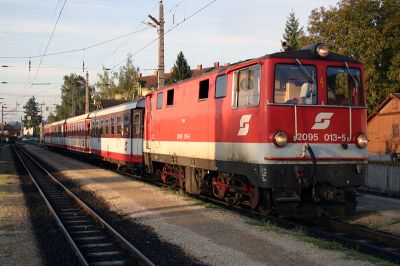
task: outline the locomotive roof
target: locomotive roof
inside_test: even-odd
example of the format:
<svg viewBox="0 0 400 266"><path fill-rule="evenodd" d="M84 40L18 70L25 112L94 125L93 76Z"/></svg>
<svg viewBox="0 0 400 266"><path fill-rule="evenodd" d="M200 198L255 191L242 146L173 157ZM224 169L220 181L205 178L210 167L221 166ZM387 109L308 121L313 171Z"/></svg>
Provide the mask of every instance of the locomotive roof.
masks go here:
<svg viewBox="0 0 400 266"><path fill-rule="evenodd" d="M314 55L309 49L305 49L303 50L292 51L284 52L279 52L271 54L265 55L264 58L290 58L305 59L320 60L335 61L339 61L351 63L356 63L360 64L361 62L351 57L342 55L336 53L330 52L328 56L326 57L321 57Z"/></svg>

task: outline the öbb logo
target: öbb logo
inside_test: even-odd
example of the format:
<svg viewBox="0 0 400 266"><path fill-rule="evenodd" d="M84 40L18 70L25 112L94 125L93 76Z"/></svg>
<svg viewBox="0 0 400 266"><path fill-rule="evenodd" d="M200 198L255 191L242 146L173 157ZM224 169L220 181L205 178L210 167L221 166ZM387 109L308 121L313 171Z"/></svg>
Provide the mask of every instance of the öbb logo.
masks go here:
<svg viewBox="0 0 400 266"><path fill-rule="evenodd" d="M246 114L248 115L243 115L240 120L240 126L239 130L237 134L239 136L246 136L248 133L250 125L250 120L252 115L250 114Z"/></svg>
<svg viewBox="0 0 400 266"><path fill-rule="evenodd" d="M322 112L320 114L319 112L315 118L315 122L312 128L310 129L315 129L322 130L328 128L330 124L330 120L334 113L330 113Z"/></svg>

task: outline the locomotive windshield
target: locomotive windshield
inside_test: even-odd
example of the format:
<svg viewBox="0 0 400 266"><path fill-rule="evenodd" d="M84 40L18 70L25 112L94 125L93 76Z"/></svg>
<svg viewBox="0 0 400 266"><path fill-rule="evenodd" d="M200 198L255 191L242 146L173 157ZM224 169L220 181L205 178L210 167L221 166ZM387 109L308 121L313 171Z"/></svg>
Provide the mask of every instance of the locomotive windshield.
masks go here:
<svg viewBox="0 0 400 266"><path fill-rule="evenodd" d="M342 67L344 68L336 67L328 67L327 72L327 85L328 105L353 106L364 106L364 101L363 94L361 86L361 70L354 68Z"/></svg>
<svg viewBox="0 0 400 266"><path fill-rule="evenodd" d="M277 64L275 70L275 78L274 101L275 103L296 104L310 105L311 104L317 104L317 84L312 80L316 80L316 69L314 66L304 65L299 66L294 64Z"/></svg>

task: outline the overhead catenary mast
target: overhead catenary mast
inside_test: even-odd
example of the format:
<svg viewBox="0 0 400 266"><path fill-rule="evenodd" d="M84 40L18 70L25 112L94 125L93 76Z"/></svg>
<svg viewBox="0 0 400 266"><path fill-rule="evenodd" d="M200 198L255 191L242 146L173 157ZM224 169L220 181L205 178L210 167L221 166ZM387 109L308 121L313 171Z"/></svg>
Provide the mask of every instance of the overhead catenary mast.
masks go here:
<svg viewBox="0 0 400 266"><path fill-rule="evenodd" d="M164 23L165 25L164 16L164 12L162 0L160 0L159 5L159 20L155 19L153 16L149 15L148 16L156 25L153 24L149 22L145 24L152 26L152 27L157 28L158 37L159 41L158 50L158 72L157 70L158 76L158 88L159 88L163 87L165 83L164 76Z"/></svg>

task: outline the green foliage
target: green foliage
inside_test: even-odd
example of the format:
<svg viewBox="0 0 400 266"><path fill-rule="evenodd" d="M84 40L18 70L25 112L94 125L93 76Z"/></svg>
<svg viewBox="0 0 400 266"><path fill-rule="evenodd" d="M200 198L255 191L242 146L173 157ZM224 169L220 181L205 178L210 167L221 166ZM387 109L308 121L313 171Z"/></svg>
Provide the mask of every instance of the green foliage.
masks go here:
<svg viewBox="0 0 400 266"><path fill-rule="evenodd" d="M169 84L175 83L182 80L189 78L192 76L192 72L182 51L180 51L177 57L175 65L174 64L173 70L167 82Z"/></svg>
<svg viewBox="0 0 400 266"><path fill-rule="evenodd" d="M49 115L48 114L47 123L49 124L57 121L56 118L56 117L51 111Z"/></svg>
<svg viewBox="0 0 400 266"><path fill-rule="evenodd" d="M338 53L348 55L361 60L365 65L365 75L367 95L367 101L370 112L391 93L400 91L400 1L396 0L341 0L337 5L328 9L321 8L313 10L309 18L309 23L308 30L310 35L307 38L309 43L319 41L326 42L331 49Z"/></svg>
<svg viewBox="0 0 400 266"><path fill-rule="evenodd" d="M102 99L127 100L132 100L141 98L141 90L139 80L139 69L134 66L133 63L132 56L129 54L126 63L124 66L120 67L119 72L111 72L107 70L103 67L103 73L98 75L99 80L95 85L99 90L95 97L96 103Z"/></svg>
<svg viewBox="0 0 400 266"><path fill-rule="evenodd" d="M66 119L66 118L75 116L80 115L85 113L85 86L86 82L85 78L81 76L74 73L72 73L68 76L64 76L64 83L61 88L61 104L56 106L56 120ZM91 99L94 92L94 88L89 86L89 102L92 103ZM91 103L90 108L91 106L93 110L93 106Z"/></svg>
<svg viewBox="0 0 400 266"><path fill-rule="evenodd" d="M285 51L292 51L299 50L301 47L299 42L299 38L300 38L304 35L303 28L304 27L299 27L299 22L297 18L296 19L295 14L292 10L292 12L290 12L289 16L286 22L282 42L286 42L286 46L282 45L282 49Z"/></svg>
<svg viewBox="0 0 400 266"><path fill-rule="evenodd" d="M35 97L33 95L32 97L28 99L27 103L23 106L25 115L24 116L24 122L25 128L34 128L34 136L37 131L37 127L39 126L41 121L41 117L38 115L39 111L39 105L36 101Z"/></svg>

